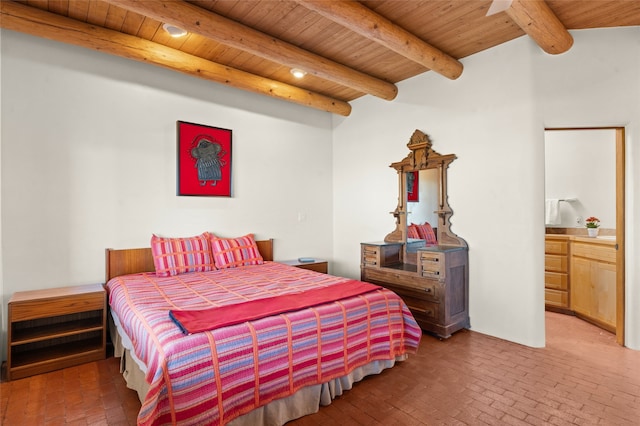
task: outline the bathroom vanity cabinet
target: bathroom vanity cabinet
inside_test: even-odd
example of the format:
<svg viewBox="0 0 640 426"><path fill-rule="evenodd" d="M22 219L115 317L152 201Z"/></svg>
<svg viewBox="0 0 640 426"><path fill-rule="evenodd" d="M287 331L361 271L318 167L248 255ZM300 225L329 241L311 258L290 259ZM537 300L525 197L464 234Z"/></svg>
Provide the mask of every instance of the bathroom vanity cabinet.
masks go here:
<svg viewBox="0 0 640 426"><path fill-rule="evenodd" d="M572 310L575 314L588 320L611 332L616 332L616 250L614 241L600 240L592 238L575 238L571 243L571 284L570 305Z"/></svg>

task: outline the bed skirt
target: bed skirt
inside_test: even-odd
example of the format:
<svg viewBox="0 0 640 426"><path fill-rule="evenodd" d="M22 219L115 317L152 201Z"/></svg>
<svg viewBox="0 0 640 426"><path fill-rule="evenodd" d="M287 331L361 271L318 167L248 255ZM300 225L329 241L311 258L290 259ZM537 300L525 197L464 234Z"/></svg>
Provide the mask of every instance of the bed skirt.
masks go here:
<svg viewBox="0 0 640 426"><path fill-rule="evenodd" d="M273 401L235 419L227 424L231 426L253 426L258 425L278 426L283 425L287 422L318 411L320 407L328 405L345 391L351 389L354 383L369 375L379 374L385 369L393 367L395 363L406 360L408 355L397 356L394 360L375 361L358 368L349 374L322 384L304 387L291 396ZM145 399L149 386L145 379L143 365L130 350L131 346L126 337L123 338L116 324L118 320L109 314L109 329L114 348L114 356L120 358L120 370L126 382L127 387L136 391L141 402Z"/></svg>

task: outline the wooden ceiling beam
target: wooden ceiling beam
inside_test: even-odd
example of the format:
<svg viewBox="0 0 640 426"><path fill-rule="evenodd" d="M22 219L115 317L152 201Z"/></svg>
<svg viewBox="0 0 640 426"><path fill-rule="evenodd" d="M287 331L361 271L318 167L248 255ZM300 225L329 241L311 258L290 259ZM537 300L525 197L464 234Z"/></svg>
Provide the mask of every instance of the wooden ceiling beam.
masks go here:
<svg viewBox="0 0 640 426"><path fill-rule="evenodd" d="M559 54L567 51L573 46L573 38L566 28L549 7L544 0L494 0L488 12L488 15L503 11L532 39L546 52L550 54Z"/></svg>
<svg viewBox="0 0 640 426"><path fill-rule="evenodd" d="M346 102L338 100L300 88L221 65L144 39L85 23L10 1L0 1L0 27L36 36L83 47L142 62L149 63L186 74L248 91L265 95L340 115L349 116L352 107Z"/></svg>
<svg viewBox="0 0 640 426"><path fill-rule="evenodd" d="M162 22L177 26L191 32L291 68L298 68L316 76L389 101L397 97L397 87L393 84L335 62L305 50L207 10L183 1L169 0L146 0L142 1L128 0L103 0L108 3Z"/></svg>
<svg viewBox="0 0 640 426"><path fill-rule="evenodd" d="M393 51L450 79L457 79L463 71L463 65L459 61L442 51L432 46L408 31L396 25L389 20L356 1L336 0L329 1L323 0L295 0L296 2L349 29L380 44Z"/></svg>

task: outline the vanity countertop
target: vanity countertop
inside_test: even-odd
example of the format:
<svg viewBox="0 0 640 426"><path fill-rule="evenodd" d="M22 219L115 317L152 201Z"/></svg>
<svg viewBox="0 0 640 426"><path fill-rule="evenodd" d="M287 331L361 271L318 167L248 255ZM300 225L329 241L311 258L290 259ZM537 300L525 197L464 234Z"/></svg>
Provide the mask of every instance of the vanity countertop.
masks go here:
<svg viewBox="0 0 640 426"><path fill-rule="evenodd" d="M546 234L545 237L547 238L561 240L567 240L586 243L590 243L608 245L612 245L612 246L616 244L616 236L601 236L593 237L573 235L559 234Z"/></svg>

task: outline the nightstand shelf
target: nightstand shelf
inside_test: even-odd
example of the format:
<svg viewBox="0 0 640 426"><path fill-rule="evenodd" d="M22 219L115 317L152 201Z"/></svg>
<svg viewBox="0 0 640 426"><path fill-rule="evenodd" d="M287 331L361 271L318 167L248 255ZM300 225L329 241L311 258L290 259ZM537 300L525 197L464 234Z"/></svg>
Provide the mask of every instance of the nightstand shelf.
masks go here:
<svg viewBox="0 0 640 426"><path fill-rule="evenodd" d="M106 292L101 284L90 285L20 292L15 293L8 304L8 344L7 379L12 380L106 358Z"/></svg>
<svg viewBox="0 0 640 426"><path fill-rule="evenodd" d="M291 260L276 261L280 263L304 269L311 270L322 273L328 273L328 261L320 259L315 259L311 262L301 262L297 259Z"/></svg>

